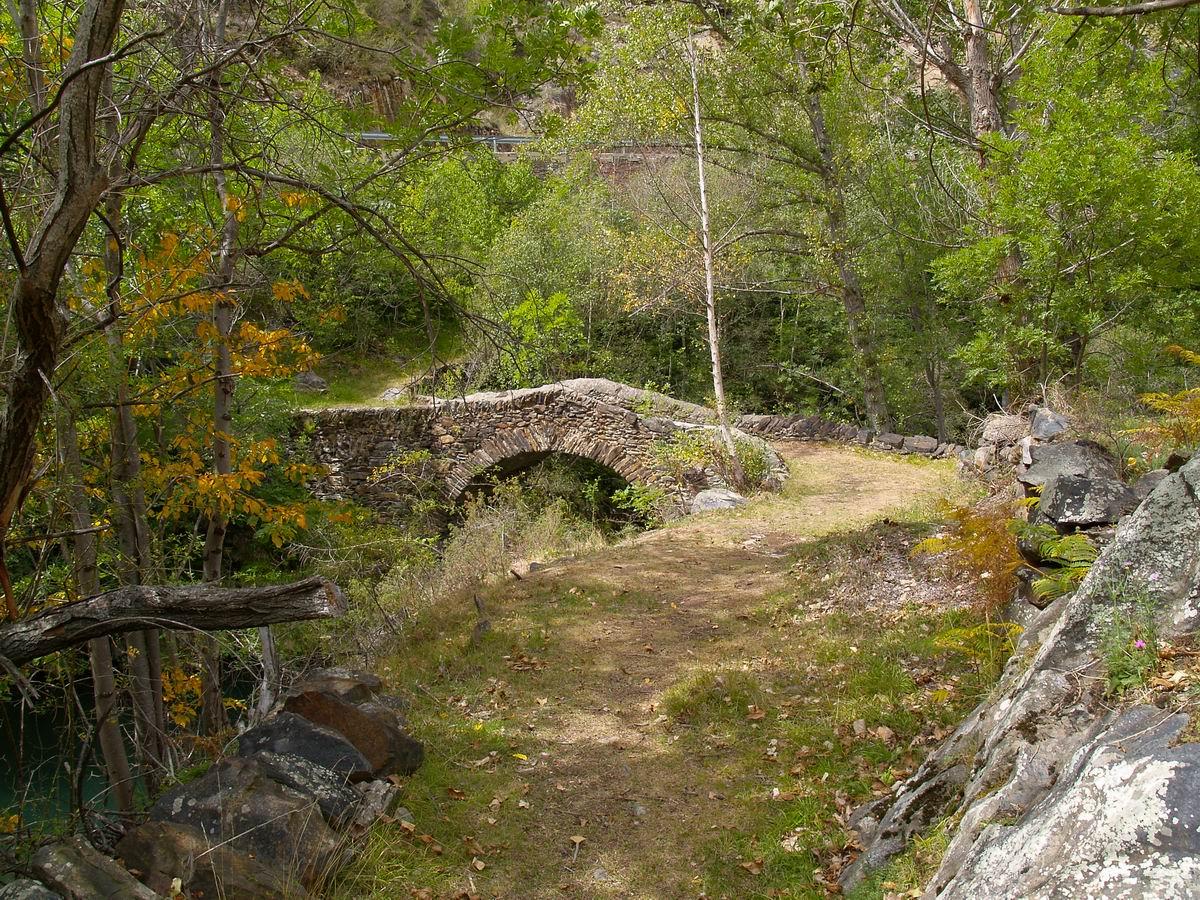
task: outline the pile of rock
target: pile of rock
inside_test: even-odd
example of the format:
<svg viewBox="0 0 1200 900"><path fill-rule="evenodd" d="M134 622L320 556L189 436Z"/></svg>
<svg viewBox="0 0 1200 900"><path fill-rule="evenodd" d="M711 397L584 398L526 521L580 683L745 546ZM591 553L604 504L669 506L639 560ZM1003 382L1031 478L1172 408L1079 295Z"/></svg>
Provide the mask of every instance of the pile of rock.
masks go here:
<svg viewBox="0 0 1200 900"><path fill-rule="evenodd" d="M1131 596L1144 596L1155 612L1159 637L1174 642L1193 634L1200 622L1200 457L1154 479L1154 486L1137 510L1120 521L1112 539L1075 594L1058 598L1028 624L997 688L909 779L896 785L890 795L859 810L852 819L864 850L841 880L847 890L940 821L954 822L948 848L924 895L951 898L1200 897L1200 744L1183 737L1189 716L1153 706L1124 707L1105 694L1102 634L1113 609L1128 606ZM1065 450L1047 454L1031 450L1021 478L1044 485L1045 514L1061 524L1109 518L1147 487L1118 485L1087 444L1063 443ZM1078 495L1082 478L1092 485Z"/></svg>
<svg viewBox="0 0 1200 900"><path fill-rule="evenodd" d="M203 776L167 791L150 809L148 821L127 832L115 849L124 868L78 839L43 847L34 857L33 868L41 882L27 881L0 889L0 900L111 897L152 898L159 896L249 900L253 898L302 897L354 857L356 840L380 817L395 812L400 790L388 776L412 774L423 762L423 746L408 735L399 700L381 693L382 682L374 675L335 669L316 673L290 689L272 718L240 735L236 755L218 761Z"/></svg>

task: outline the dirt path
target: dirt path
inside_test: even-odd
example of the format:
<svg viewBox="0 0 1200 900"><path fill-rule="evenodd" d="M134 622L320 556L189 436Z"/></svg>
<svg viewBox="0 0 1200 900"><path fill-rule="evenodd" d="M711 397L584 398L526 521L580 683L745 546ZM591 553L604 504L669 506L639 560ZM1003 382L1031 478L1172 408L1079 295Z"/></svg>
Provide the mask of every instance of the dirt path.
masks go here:
<svg viewBox="0 0 1200 900"><path fill-rule="evenodd" d="M460 884L467 894L518 898L581 897L813 896L770 887L758 876L755 798L777 796L787 761L807 750L801 719L787 704L816 686L808 650L815 639L798 614L797 570L820 584L818 556L804 561L804 549L835 533L858 533L887 518L912 518L954 489L952 468L814 445L780 445L793 473L782 495L757 499L744 508L701 515L578 560L552 564L497 590L489 599L497 659L480 650L478 661L445 662L426 694L441 704L427 710L441 722L458 715L484 735L424 786L417 775L409 791L446 792L453 800L430 796L429 811L413 813L418 825L448 848L456 836L471 849L465 879L446 851L429 872L441 872L427 896L442 896L443 885ZM882 600L890 610L922 595L917 580L901 575ZM810 887L819 865L810 853L798 854ZM434 875L405 869L415 883ZM421 821L432 810L439 821Z"/></svg>

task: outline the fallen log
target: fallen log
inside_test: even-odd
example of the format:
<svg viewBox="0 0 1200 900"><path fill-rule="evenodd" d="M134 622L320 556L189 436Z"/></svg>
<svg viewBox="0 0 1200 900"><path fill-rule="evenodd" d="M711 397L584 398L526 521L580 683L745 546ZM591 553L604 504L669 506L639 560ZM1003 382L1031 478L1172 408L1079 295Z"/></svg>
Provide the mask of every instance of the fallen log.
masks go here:
<svg viewBox="0 0 1200 900"><path fill-rule="evenodd" d="M27 619L0 625L0 657L16 666L99 636L122 633L148 627L205 631L240 629L286 622L340 617L346 610L346 599L338 587L326 579L316 576L286 584L241 588L221 588L208 585L172 586L131 586L53 607Z"/></svg>

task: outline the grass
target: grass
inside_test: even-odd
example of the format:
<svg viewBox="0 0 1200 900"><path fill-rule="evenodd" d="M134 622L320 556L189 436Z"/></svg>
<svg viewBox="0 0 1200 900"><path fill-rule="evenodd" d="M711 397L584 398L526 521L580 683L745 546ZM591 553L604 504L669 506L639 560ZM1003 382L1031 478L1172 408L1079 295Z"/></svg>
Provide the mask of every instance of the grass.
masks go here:
<svg viewBox="0 0 1200 900"><path fill-rule="evenodd" d="M295 404L308 408L370 404L379 402L379 395L389 387L405 383L429 369L435 359L440 362L455 358L462 350L462 334L455 329L443 327L437 333L434 344L434 353L430 355L428 336L424 329L409 329L389 335L387 352L374 352L361 356L344 353L335 353L325 357L315 367L316 373L327 380L329 387L325 393L316 394L292 390Z"/></svg>
<svg viewBox="0 0 1200 900"><path fill-rule="evenodd" d="M991 687L990 668L974 653L955 649L944 638L979 623L971 611L915 603L878 606L856 598L855 587L878 565L885 542L911 544L930 527L922 494L887 507L887 522L863 520L861 496L831 492L815 483L786 503L768 499L720 518L709 516L581 557L578 562L480 588L492 630L479 641L470 637L477 616L469 596L441 599L406 624L406 644L379 667L386 680L411 697L411 727L427 744L427 764L404 783L403 797L415 826L379 825L359 859L330 889L332 898L494 896L527 900L560 896L605 897L811 898L824 897L851 853L847 817L858 804L889 792ZM916 885L937 863L942 845L936 832L871 883L863 897L883 896L886 884ZM811 530L784 555L754 555L740 548L745 531L772 527ZM830 532L839 504L858 516L848 530ZM942 489L944 472L926 468L925 484ZM862 463L857 454L845 454L853 474Z"/></svg>

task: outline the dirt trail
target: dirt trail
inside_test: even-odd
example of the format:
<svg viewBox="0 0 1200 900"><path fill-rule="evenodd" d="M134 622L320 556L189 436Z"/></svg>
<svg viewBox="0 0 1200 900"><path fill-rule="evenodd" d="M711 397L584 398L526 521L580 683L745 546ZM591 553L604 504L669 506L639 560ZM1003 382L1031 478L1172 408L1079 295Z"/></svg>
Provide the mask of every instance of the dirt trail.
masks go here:
<svg viewBox="0 0 1200 900"><path fill-rule="evenodd" d="M533 845L566 847L562 836L588 832L587 863L563 867L561 880L530 888L529 896L561 896L565 886L576 885L584 896L688 896L695 860L686 857L696 834L720 826L720 805L698 789L708 781L709 760L677 754L654 726L663 690L693 672L755 659L764 649L761 627L747 620L764 598L787 587L788 555L796 543L836 531L851 530L939 494L945 487L946 468L920 467L901 461L810 445L779 446L793 473L785 492L738 510L696 517L588 558L535 572L531 582L594 582L614 589L654 595L660 609L578 617L556 635L556 643L580 661L562 687L571 704L533 710L534 731L549 754L527 774L540 814L528 837ZM657 872L662 881L648 883Z"/></svg>
<svg viewBox="0 0 1200 900"><path fill-rule="evenodd" d="M798 545L837 532L853 531L935 501L954 489L952 467L810 444L780 445L793 474L781 495L758 498L743 508L700 515L577 560L554 563L498 590L490 599L493 624L501 634L533 633L545 638L542 652L530 652L529 671L510 658L498 688L461 701L474 715L501 715L524 749L515 774L526 786L518 810L512 796L491 807L495 816L519 816L516 836L487 857L487 872L467 873L481 895L517 898L580 897L660 898L701 896L706 848L739 828L739 807L724 800L737 778L724 764L735 748L714 737L698 744L663 714L664 691L705 673L741 670L761 674L770 684L773 669L793 669L805 653L801 635L779 625L763 605L788 592ZM794 896L733 892L725 896ZM478 840L487 843L486 824Z"/></svg>

